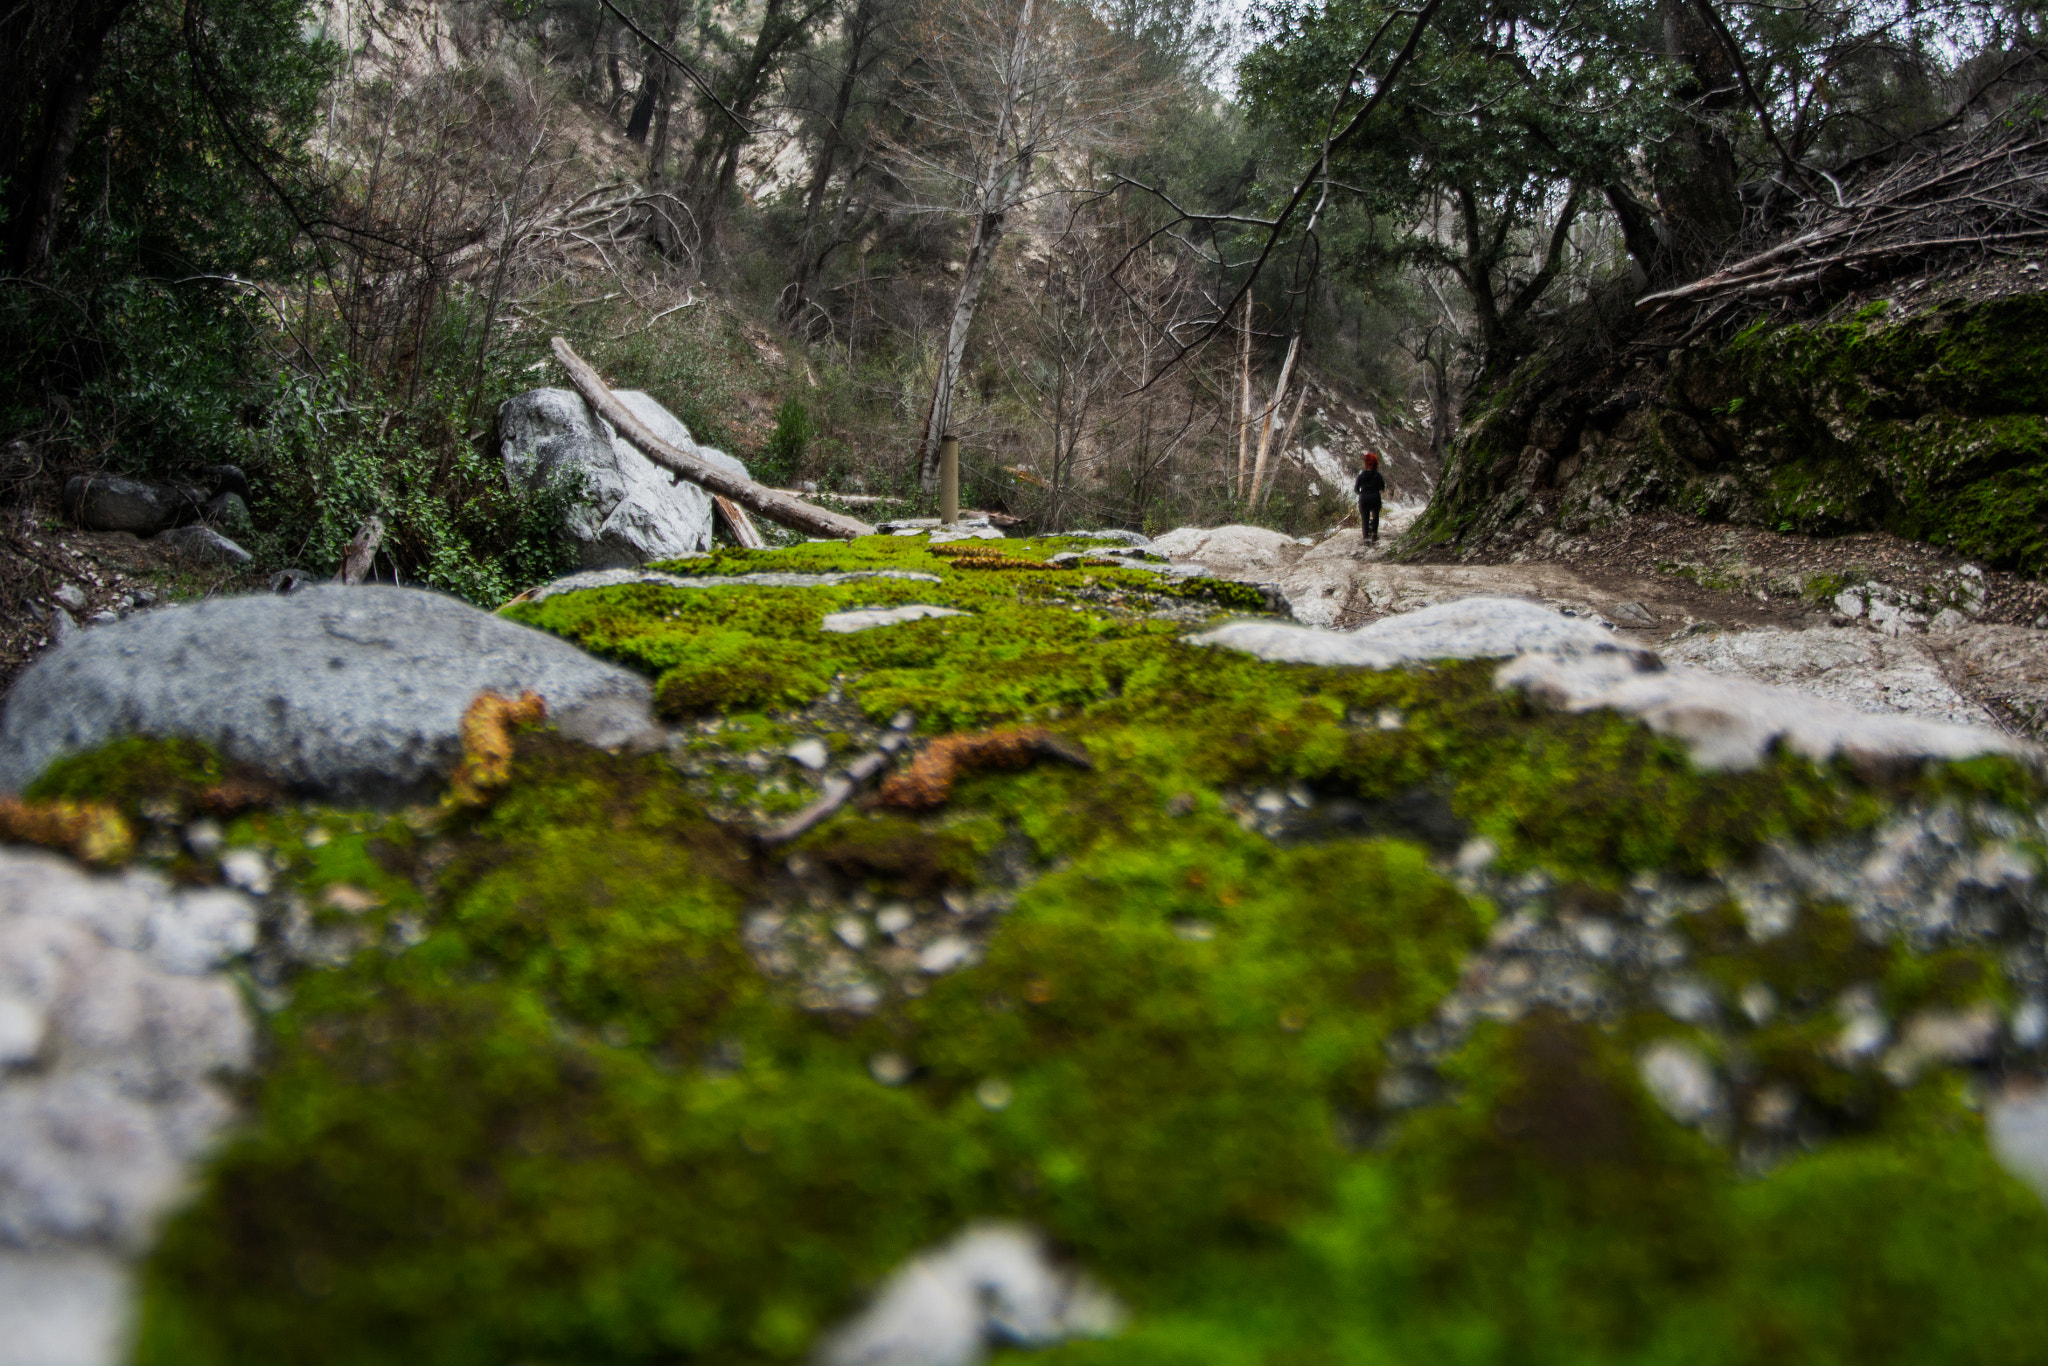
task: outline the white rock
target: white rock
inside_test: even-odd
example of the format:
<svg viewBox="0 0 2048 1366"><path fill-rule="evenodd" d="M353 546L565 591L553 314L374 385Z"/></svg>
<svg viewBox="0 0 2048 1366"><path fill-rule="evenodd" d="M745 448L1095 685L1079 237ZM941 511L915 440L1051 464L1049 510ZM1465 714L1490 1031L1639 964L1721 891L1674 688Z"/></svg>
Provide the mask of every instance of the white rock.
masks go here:
<svg viewBox="0 0 2048 1366"><path fill-rule="evenodd" d="M932 618L963 616L968 614L957 609L925 604L912 604L891 608L871 608L827 614L822 619L822 630L831 633L851 634L875 628Z"/></svg>
<svg viewBox="0 0 2048 1366"><path fill-rule="evenodd" d="M1722 1088L1706 1058L1692 1045L1676 1040L1662 1040L1648 1046L1638 1057L1638 1072L1646 1091L1675 1119L1688 1125L1713 1117L1723 1106Z"/></svg>
<svg viewBox="0 0 2048 1366"><path fill-rule="evenodd" d="M566 514L565 529L577 544L585 568L626 566L703 551L709 547L712 528L712 501L706 490L659 467L590 412L579 394L569 390L540 389L513 397L498 410L501 446L506 473L517 484L536 490L565 470L582 477L583 497ZM648 394L622 389L615 396L660 439L706 461L745 476L745 465L725 453L696 443L684 425Z"/></svg>
<svg viewBox="0 0 2048 1366"><path fill-rule="evenodd" d="M915 1257L891 1275L869 1307L822 1342L815 1356L819 1366L969 1366L983 1360L991 1345L1046 1347L1071 1338L1109 1336L1121 1326L1125 1314L1116 1301L1084 1275L1056 1265L1032 1231L1011 1224L973 1226L945 1245Z"/></svg>
<svg viewBox="0 0 2048 1366"><path fill-rule="evenodd" d="M931 942L919 953L918 964L921 970L928 974L937 975L952 971L967 964L975 955L974 946L963 937L955 935L942 935Z"/></svg>
<svg viewBox="0 0 2048 1366"><path fill-rule="evenodd" d="M0 1366L110 1366L125 1359L129 1330L128 1269L121 1259L97 1250L30 1251L0 1246Z"/></svg>
<svg viewBox="0 0 2048 1366"><path fill-rule="evenodd" d="M1787 631L1768 628L1754 631L1708 633L1662 647L1659 652L1668 663L1688 665L1717 674L1791 688L1871 714L1899 713L1961 725L1994 726L1993 717L1949 686L1935 657L1911 638L1887 638L1860 631L1832 630Z"/></svg>
<svg viewBox="0 0 2048 1366"><path fill-rule="evenodd" d="M259 850L247 847L227 849L220 857L221 875L232 884L256 895L266 894L270 890L271 872L267 860Z"/></svg>
<svg viewBox="0 0 2048 1366"><path fill-rule="evenodd" d="M816 737L807 737L789 746L785 754L806 769L815 772L824 769L830 758L829 750L825 743Z"/></svg>
<svg viewBox="0 0 2048 1366"><path fill-rule="evenodd" d="M1291 624L1257 621L1234 622L1190 639L1191 643L1237 649L1274 662L1344 665L1381 669L1430 660L1510 657L1539 651L1558 656L1609 654L1619 661L1628 659L1610 633L1582 619L1569 618L1534 603L1512 598L1471 597L1385 618L1349 632L1336 633Z"/></svg>
<svg viewBox="0 0 2048 1366"><path fill-rule="evenodd" d="M1790 689L1767 686L1682 667L1646 673L1620 666L1611 658L1560 659L1549 655L1527 655L1504 666L1496 676L1498 686L1522 690L1538 703L1573 713L1609 709L1641 720L1657 732L1684 741L1695 763L1706 769L1728 770L1755 767L1779 744L1818 763L1840 755L1869 760L1959 759L1985 754L2038 755L2033 746L1988 728L1940 723L1903 715L1870 715Z"/></svg>
<svg viewBox="0 0 2048 1366"><path fill-rule="evenodd" d="M1228 525L1215 528L1180 528L1152 540L1149 548L1178 562L1197 562L1218 576L1228 578L1249 577L1267 581L1278 579L1282 571L1304 556L1304 548L1294 538L1267 528L1244 525Z"/></svg>
<svg viewBox="0 0 2048 1366"><path fill-rule="evenodd" d="M1986 1126L1990 1150L2007 1171L2034 1189L2044 1200L2048 1200L2048 1091L2035 1082L2012 1082L1991 1098L1986 1108Z"/></svg>
<svg viewBox="0 0 2048 1366"><path fill-rule="evenodd" d="M251 1065L254 1037L241 994L227 976L206 970L254 945L254 915L245 898L220 890L176 893L152 874L94 877L49 854L0 849L0 1064L33 1060L33 1067L0 1068L0 1366L10 1362L110 1366L121 1357L128 1314L129 1260L146 1248L164 1214L182 1197L189 1174L234 1114L221 1078Z"/></svg>
<svg viewBox="0 0 2048 1366"><path fill-rule="evenodd" d="M1928 1065L1974 1061L1989 1056L1997 1046L2003 1027L1996 1006L1987 1000L1960 1011L1923 1011L1909 1018L1902 1028L1899 1041L1888 1053L1882 1066L1887 1078L1900 1087L1911 1084Z"/></svg>
<svg viewBox="0 0 2048 1366"><path fill-rule="evenodd" d="M1890 1026L1879 1007L1875 992L1867 987L1854 987L1842 993L1836 1002L1836 1014L1843 1024L1831 1049L1833 1060L1844 1066L1851 1066L1874 1054L1890 1038Z"/></svg>
<svg viewBox="0 0 2048 1366"><path fill-rule="evenodd" d="M1865 601L1862 595L1852 590L1844 590L1835 596L1834 603L1837 611L1850 618L1861 617L1865 609Z"/></svg>
<svg viewBox="0 0 2048 1366"><path fill-rule="evenodd" d="M1943 607L1928 624L1929 633L1949 633L1962 629L1970 624L1970 617L1951 607Z"/></svg>
<svg viewBox="0 0 2048 1366"><path fill-rule="evenodd" d="M2048 1039L2048 1003L2037 997L2029 997L2015 1009L2010 1026L2011 1037L2016 1045L2023 1048L2036 1048Z"/></svg>

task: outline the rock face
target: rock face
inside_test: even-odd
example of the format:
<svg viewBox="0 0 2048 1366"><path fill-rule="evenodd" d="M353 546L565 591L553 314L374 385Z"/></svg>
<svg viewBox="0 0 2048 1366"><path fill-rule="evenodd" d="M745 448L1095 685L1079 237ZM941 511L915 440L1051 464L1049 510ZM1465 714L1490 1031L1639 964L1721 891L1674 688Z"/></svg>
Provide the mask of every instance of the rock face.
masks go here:
<svg viewBox="0 0 2048 1366"><path fill-rule="evenodd" d="M177 892L150 873L91 878L53 856L0 848L0 1362L14 1366L110 1366L122 1357L126 1264L146 1248L162 1216L184 1192L189 1172L233 1114L223 1079L251 1062L252 1033L240 991L217 967L255 947L257 918L248 899L223 889Z"/></svg>
<svg viewBox="0 0 2048 1366"><path fill-rule="evenodd" d="M591 412L579 394L569 390L540 388L505 401L498 413L499 440L507 477L516 485L537 491L564 476L582 480L582 494L565 515L564 530L577 543L583 567L590 569L628 567L703 551L710 547L714 512L708 492L659 468ZM697 444L682 423L643 391L618 391L617 397L660 438L703 459L746 475L745 465L723 452Z"/></svg>
<svg viewBox="0 0 2048 1366"><path fill-rule="evenodd" d="M41 660L16 683L0 716L0 789L19 790L56 758L130 733L198 738L300 790L340 800L388 803L419 795L444 777L459 755L459 722L478 691L539 692L567 727L598 743L623 743L648 727L646 682L554 639L437 594L399 588L321 586L284 596L262 594L159 610L88 631Z"/></svg>

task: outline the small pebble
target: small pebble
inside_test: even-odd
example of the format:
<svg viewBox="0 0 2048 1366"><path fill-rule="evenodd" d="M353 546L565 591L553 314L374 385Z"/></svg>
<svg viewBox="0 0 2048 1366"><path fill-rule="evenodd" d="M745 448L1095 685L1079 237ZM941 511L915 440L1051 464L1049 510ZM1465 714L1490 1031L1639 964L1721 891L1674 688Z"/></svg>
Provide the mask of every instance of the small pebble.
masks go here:
<svg viewBox="0 0 2048 1366"><path fill-rule="evenodd" d="M255 895L264 895L270 890L271 874L266 860L260 851L245 846L225 851L220 860L222 875L229 883Z"/></svg>
<svg viewBox="0 0 2048 1366"><path fill-rule="evenodd" d="M951 971L965 964L972 957L973 950L971 944L962 937L954 935L943 935L929 944L919 953L918 964L921 970L928 974L936 975Z"/></svg>
<svg viewBox="0 0 2048 1366"><path fill-rule="evenodd" d="M891 1087L899 1086L909 1079L914 1069L912 1062L902 1054L891 1052L880 1052L870 1058L868 1066L871 1077L880 1084Z"/></svg>
<svg viewBox="0 0 2048 1366"><path fill-rule="evenodd" d="M893 938L907 931L914 923L914 916L909 907L901 903L893 903L879 910L875 917L876 927L885 934Z"/></svg>
<svg viewBox="0 0 2048 1366"><path fill-rule="evenodd" d="M792 744L786 751L789 757L805 768L814 772L822 770L829 761L829 750L823 741L815 737L809 737Z"/></svg>
<svg viewBox="0 0 2048 1366"><path fill-rule="evenodd" d="M210 858L221 848L224 838L221 828L214 820L202 819L190 823L184 832L184 843L196 857Z"/></svg>
<svg viewBox="0 0 2048 1366"><path fill-rule="evenodd" d="M2020 1005L2013 1015L2010 1027L2013 1042L2021 1048L2038 1048L2048 1037L2048 1005L2039 998L2029 998Z"/></svg>
<svg viewBox="0 0 2048 1366"><path fill-rule="evenodd" d="M983 1079L977 1086L975 1093L977 1101L986 1109L993 1111L1000 1111L1006 1108L1014 1098L1014 1092L1010 1083L1000 1078L991 1078Z"/></svg>
<svg viewBox="0 0 2048 1366"><path fill-rule="evenodd" d="M840 916L833 924L833 932L848 948L858 951L865 947L868 940L868 926L856 916Z"/></svg>

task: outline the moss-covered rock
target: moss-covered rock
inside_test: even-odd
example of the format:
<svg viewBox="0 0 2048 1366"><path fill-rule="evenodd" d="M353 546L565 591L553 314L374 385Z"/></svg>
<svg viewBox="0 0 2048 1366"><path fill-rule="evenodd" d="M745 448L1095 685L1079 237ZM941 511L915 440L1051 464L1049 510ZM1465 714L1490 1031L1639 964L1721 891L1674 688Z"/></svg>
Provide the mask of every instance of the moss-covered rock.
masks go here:
<svg viewBox="0 0 2048 1366"><path fill-rule="evenodd" d="M138 1359L149 1364L798 1360L905 1256L987 1216L1036 1224L1114 1289L1135 1315L1120 1337L1059 1348L1048 1360L1602 1362L2030 1360L2042 1335L2047 1210L1989 1159L1962 1071L1939 1065L1900 1087L1866 1061L1829 1062L1831 1002L1871 980L1892 1012L2023 996L2025 917L1931 945L1818 903L1797 911L1798 934L1760 947L1719 899L1676 911L1660 880L1731 878L1768 852L1880 839L1905 813L1958 802L1979 816L1957 845L2027 851L2039 838L2037 777L2007 760L1863 776L1782 756L1744 774L1701 773L1678 746L1613 715L1553 716L1494 688L1488 662L1372 672L1282 666L1182 643L1202 591L1120 568L971 569L909 537L683 561L678 576L897 567L939 575L802 587L633 585L551 597L510 613L657 677L679 723L668 753L605 755L540 728L515 733L510 781L474 801L393 816L266 804L227 818L227 845L262 849L275 876L269 937L251 965L267 1038L244 1132L219 1154L149 1260ZM1779 1037L1655 1014L1653 980L1671 964L1585 949L1576 967L1613 979L1607 997L1451 1018L1514 926L1567 934L1597 914L1733 993L1760 978L1786 1003ZM786 844L766 833L826 781L788 752L815 738L839 768L907 725L920 737L1028 722L1052 727L1090 760L964 773L944 805L920 813L850 804ZM1759 1162L1726 1129L1672 1119L1638 1078L1638 1050L1666 1034L1686 1038L1741 1088L1753 1055L1817 1096L1836 1081L1883 1104L1815 1100L1812 1145ZM180 876L216 875L169 842L220 775L206 755L137 747L74 761L51 790L121 805ZM915 602L965 612L841 636L819 627L827 612Z"/></svg>
<svg viewBox="0 0 2048 1366"><path fill-rule="evenodd" d="M1725 345L1697 344L1673 353L1663 374L1635 376L1633 387L1613 396L1560 389L1540 359L1492 398L1459 441L1419 539L1468 545L1553 522L1573 534L1627 513L1662 506L1778 530L1823 533L1882 528L2003 568L2039 575L2048 563L2048 294L2021 294L1906 313L1879 301L1848 318L1822 323L1757 322Z"/></svg>

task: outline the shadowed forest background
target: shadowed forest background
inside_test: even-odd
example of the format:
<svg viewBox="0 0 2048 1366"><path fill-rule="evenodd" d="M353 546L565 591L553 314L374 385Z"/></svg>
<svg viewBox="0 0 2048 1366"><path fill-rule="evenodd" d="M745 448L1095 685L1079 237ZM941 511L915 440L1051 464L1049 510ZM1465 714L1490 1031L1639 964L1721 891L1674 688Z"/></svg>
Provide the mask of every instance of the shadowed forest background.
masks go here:
<svg viewBox="0 0 2048 1366"><path fill-rule="evenodd" d="M1903 222L1918 165L2038 155L2044 19L2036 4L1585 0L1274 3L1238 13L1198 0L769 0L729 6L665 0L336 4L304 10L286 0L30 0L0 16L0 174L7 188L0 300L0 478L8 498L51 501L63 477L97 470L164 476L230 463L249 472L259 561L330 572L366 516L387 522L386 572L492 603L565 567L554 500L508 489L491 438L498 403L552 375L546 340L564 334L615 384L645 388L768 483L924 510L940 431L963 437L966 502L1044 528L1256 521L1300 532L1343 518L1342 467L1365 444L1400 452L1394 495L1427 497L1462 425L1542 368L1589 377L1679 315L1636 305L1855 210ZM1735 334L1773 309L1824 310L1845 291L1962 255L1976 263L2048 238L2024 174L1981 177L1947 210L1961 225L1788 280L1753 270L1651 342Z"/></svg>

